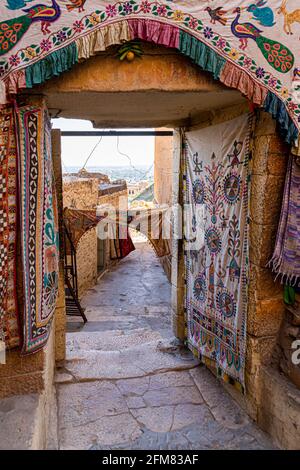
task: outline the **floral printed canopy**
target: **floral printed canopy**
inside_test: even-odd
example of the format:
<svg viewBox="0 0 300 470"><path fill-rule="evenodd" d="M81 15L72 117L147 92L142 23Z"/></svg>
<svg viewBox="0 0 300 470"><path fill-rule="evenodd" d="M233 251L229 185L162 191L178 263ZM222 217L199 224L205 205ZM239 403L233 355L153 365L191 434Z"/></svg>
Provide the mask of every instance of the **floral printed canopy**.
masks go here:
<svg viewBox="0 0 300 470"><path fill-rule="evenodd" d="M297 0L197 0L166 0L162 1L136 0L114 2L101 0L39 0L5 0L1 2L0 41L0 103L4 103L21 88L31 87L63 72L81 59L85 59L111 45L137 38L177 49L226 85L240 90L250 101L270 112L278 121L285 140L291 143L297 142L300 126L300 105L299 101L300 75L299 53L300 49L300 9Z"/></svg>

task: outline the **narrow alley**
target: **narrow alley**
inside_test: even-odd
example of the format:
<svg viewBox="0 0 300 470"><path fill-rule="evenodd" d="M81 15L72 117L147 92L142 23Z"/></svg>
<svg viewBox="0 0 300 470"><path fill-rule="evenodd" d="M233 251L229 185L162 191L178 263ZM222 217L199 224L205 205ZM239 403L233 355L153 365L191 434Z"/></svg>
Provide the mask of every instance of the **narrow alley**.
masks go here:
<svg viewBox="0 0 300 470"><path fill-rule="evenodd" d="M57 429L48 444L49 449L272 449L273 445L269 439L237 405L209 371L195 360L191 354L176 341L172 334L170 306L171 289L166 276L150 245L141 239L135 241L136 250L105 274L94 288L90 289L81 301L89 322L85 325L76 318L68 318L67 349L67 359L64 366L56 371L57 413L53 413L53 428Z"/></svg>

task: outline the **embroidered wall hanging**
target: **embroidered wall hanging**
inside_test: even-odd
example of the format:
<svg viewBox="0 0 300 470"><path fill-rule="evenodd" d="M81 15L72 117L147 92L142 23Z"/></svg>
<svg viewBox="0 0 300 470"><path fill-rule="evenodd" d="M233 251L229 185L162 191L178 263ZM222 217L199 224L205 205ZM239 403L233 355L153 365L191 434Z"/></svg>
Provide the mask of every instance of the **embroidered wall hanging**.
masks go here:
<svg viewBox="0 0 300 470"><path fill-rule="evenodd" d="M20 88L27 88L40 83L69 69L80 60L90 57L112 45L122 43L136 38L177 49L226 85L238 89L252 102L270 112L277 120L287 142L294 143L298 136L300 127L300 43L298 39L300 34L300 10L298 0L267 0L263 2L240 0L230 0L226 2L219 0L167 0L163 1L139 0L122 1L88 0L44 0L40 2L32 0L8 0L0 3L0 103L5 102L7 95L16 93Z"/></svg>
<svg viewBox="0 0 300 470"><path fill-rule="evenodd" d="M192 209L191 228L185 242L186 280L186 310L188 330L188 343L193 352L209 364L213 363L224 379L231 378L244 387L244 376L246 336L247 290L248 266L248 155L252 115L244 115L228 122L202 129L186 132L184 140L184 157L186 169L185 201ZM199 249L193 249L191 234L203 231L203 239Z"/></svg>
<svg viewBox="0 0 300 470"><path fill-rule="evenodd" d="M5 342L6 348L12 348L18 346L20 342L18 319L16 291L16 233L17 211L16 199L17 183L17 160L14 116L13 107L6 107L0 110L0 326L0 340Z"/></svg>
<svg viewBox="0 0 300 470"><path fill-rule="evenodd" d="M49 336L52 319L56 303L58 288L58 269L59 247L57 224L57 210L55 194L53 187L53 178L51 148L51 132L50 121L44 108L36 109L32 107L24 107L19 109L17 114L19 131L20 169L20 208L23 268L24 312L24 331L23 354L35 352L44 346Z"/></svg>

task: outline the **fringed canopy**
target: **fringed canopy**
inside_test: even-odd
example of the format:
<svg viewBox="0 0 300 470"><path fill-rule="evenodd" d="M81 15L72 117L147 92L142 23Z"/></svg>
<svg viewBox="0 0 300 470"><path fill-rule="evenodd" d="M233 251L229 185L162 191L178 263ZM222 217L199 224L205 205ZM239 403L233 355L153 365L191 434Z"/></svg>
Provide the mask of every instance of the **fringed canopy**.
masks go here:
<svg viewBox="0 0 300 470"><path fill-rule="evenodd" d="M300 106L299 102L300 74L299 54L300 12L297 8L297 0L271 0L264 2L229 1L225 3L217 0L167 0L163 2L144 0L119 1L115 3L102 0L44 0L39 4L33 0L11 0L0 5L1 18L0 27L0 102L4 103L20 89L32 87L68 70L79 61L90 57L112 45L119 44L136 38L176 49L227 86L237 89L253 103L271 113L278 122L284 138L288 143L297 144L300 125ZM294 22L286 21L293 16Z"/></svg>

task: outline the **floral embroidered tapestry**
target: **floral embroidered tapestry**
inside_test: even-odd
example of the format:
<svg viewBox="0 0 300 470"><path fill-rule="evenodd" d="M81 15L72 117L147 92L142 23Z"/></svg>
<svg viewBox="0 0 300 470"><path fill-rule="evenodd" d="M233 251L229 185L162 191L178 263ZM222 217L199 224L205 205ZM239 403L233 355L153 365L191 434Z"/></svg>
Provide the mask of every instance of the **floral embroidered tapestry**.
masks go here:
<svg viewBox="0 0 300 470"><path fill-rule="evenodd" d="M51 132L50 121L44 108L23 107L18 110L17 115L19 131L20 198L21 239L23 270L24 311L23 320L23 353L26 354L34 352L42 348L48 339L58 291L58 269L59 249L57 207L53 179L51 148Z"/></svg>
<svg viewBox="0 0 300 470"><path fill-rule="evenodd" d="M184 142L185 164L186 168L185 201L191 208L191 228L187 231L185 245L186 277L186 309L189 346L195 354L207 363L216 367L219 374L225 379L232 379L243 387L244 378L246 336L248 257L248 155L252 116L244 115L230 121L206 128L186 132ZM199 246L195 247L195 237L200 234Z"/></svg>
<svg viewBox="0 0 300 470"><path fill-rule="evenodd" d="M226 85L238 89L252 102L270 112L279 123L285 140L293 144L298 138L300 126L300 41L300 10L298 0L230 0L226 2L219 0L167 0L163 1L139 0L119 1L87 0L4 0L0 6L0 104L23 88L27 88L40 83L69 69L80 60L90 57L112 45L137 38L177 49Z"/></svg>

